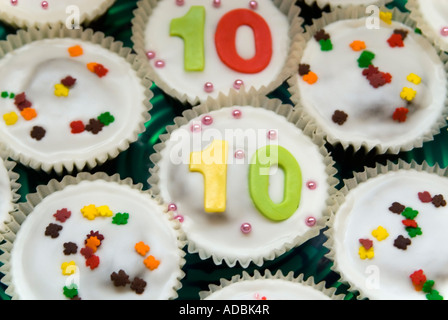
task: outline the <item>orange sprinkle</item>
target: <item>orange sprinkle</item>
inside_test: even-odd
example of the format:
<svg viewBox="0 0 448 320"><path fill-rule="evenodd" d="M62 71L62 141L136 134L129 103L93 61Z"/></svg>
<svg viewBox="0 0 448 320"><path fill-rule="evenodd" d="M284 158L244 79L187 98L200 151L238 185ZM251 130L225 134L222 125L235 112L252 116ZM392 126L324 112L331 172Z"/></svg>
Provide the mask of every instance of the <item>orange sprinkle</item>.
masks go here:
<svg viewBox="0 0 448 320"><path fill-rule="evenodd" d="M76 45L69 48L68 47L68 51L71 57L77 57L82 55L83 54L83 50L81 46L77 45Z"/></svg>
<svg viewBox="0 0 448 320"><path fill-rule="evenodd" d="M86 240L85 245L93 250L93 252L96 252L97 248L101 243L101 241L95 236L91 236L93 237L90 237Z"/></svg>
<svg viewBox="0 0 448 320"><path fill-rule="evenodd" d="M142 256L144 256L149 252L150 248L149 246L144 243L144 242L141 241L135 244L135 250Z"/></svg>
<svg viewBox="0 0 448 320"><path fill-rule="evenodd" d="M93 62L89 63L87 65L88 70L94 73L95 71L95 66L99 63Z"/></svg>
<svg viewBox="0 0 448 320"><path fill-rule="evenodd" d="M154 270L159 266L160 262L161 261L156 260L154 256L150 255L143 261L146 267L151 270Z"/></svg>
<svg viewBox="0 0 448 320"><path fill-rule="evenodd" d="M28 121L31 120L37 116L37 113L35 109L30 107L23 109L20 113L24 119Z"/></svg>
<svg viewBox="0 0 448 320"><path fill-rule="evenodd" d="M353 51L360 51L366 49L366 46L364 41L356 40L349 44Z"/></svg>
<svg viewBox="0 0 448 320"><path fill-rule="evenodd" d="M306 82L311 85L317 82L318 78L318 77L314 72L310 71L308 74L304 75L302 79Z"/></svg>

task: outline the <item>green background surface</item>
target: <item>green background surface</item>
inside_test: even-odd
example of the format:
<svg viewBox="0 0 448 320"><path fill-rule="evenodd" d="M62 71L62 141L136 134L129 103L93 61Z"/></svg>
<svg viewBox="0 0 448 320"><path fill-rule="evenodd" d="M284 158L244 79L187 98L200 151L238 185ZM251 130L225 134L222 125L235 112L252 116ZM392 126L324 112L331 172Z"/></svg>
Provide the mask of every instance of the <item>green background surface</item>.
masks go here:
<svg viewBox="0 0 448 320"><path fill-rule="evenodd" d="M349 292L346 286L339 281L339 275L331 270L332 262L325 257L328 250L322 245L327 239L322 233L317 237L313 238L304 244L284 254L273 261L268 261L261 268L251 265L245 269L238 266L230 268L225 265L216 266L211 260L201 260L197 254L187 254L184 268L186 275L183 280L178 299L199 299L198 291L207 290L209 284L218 284L221 278L230 279L233 275L240 274L245 270L252 274L255 268L264 273L265 268L275 272L280 269L285 274L293 270L295 277L303 273L306 278L313 276L316 282L326 281L327 287L336 287L338 293L344 294L347 300L356 298L356 293ZM131 177L135 183L142 183L145 189L149 188L148 182L150 165L149 156L154 152L153 147L159 140L159 135L165 132L165 127L173 123L173 119L184 111L186 107L163 93L160 89L153 85L154 98L150 99L153 106L151 113L151 118L146 124L146 131L140 135L138 140L116 158L96 168L90 172L102 171L111 174L119 173L122 178ZM388 160L395 161L401 158L408 162L414 160L420 163L425 160L431 165L438 163L442 168L446 166L448 159L448 152L445 142L448 134L445 127L433 141L425 143L424 147L395 155L378 155L374 151L367 153L362 150L355 152L351 149L344 150L339 146L326 145L335 161L338 172L337 176L340 180L352 177L354 171L362 171L365 166L372 167L378 164L385 164ZM123 42L125 46L132 47L131 36L131 21L137 0L117 0L104 16L89 26L96 31L101 31L115 39ZM15 169L19 176L21 201L25 201L26 194L34 192L39 184L47 184L52 178L61 179L55 175L35 171L18 164ZM315 6L305 6L299 0L298 5L302 8L301 15L307 24L311 23L313 18L319 18L322 12ZM284 103L291 103L286 84L282 85L268 97L281 99ZM16 30L0 22L0 40L6 39L7 35L16 32ZM406 0L396 0L391 3L403 11ZM10 299L4 292L3 286L0 291L0 298L4 300Z"/></svg>

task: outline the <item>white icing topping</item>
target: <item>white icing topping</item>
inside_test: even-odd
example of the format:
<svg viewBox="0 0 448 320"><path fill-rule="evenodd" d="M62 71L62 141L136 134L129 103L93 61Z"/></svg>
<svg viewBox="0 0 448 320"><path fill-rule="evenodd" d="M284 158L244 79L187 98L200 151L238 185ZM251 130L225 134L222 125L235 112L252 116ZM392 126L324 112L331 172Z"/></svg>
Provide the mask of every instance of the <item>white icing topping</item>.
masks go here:
<svg viewBox="0 0 448 320"><path fill-rule="evenodd" d="M3 119L0 120L0 136L2 141L16 153L44 163L44 167L64 163L72 163L81 164L92 159L107 160L107 153L112 153L119 147L123 147L127 139L132 139L142 121L141 116L145 109L145 89L139 77L124 58L98 45L81 40L64 38L65 39L48 39L33 42L5 55L0 62L1 77L0 82L0 90L18 94L24 92L37 113L37 117L28 122L23 118L14 103L14 99L0 99L1 116L14 111L18 116L18 121L12 125L7 125ZM109 112L115 118L114 122L104 127L97 135L87 131L77 134L72 134L70 125L71 121L82 121L86 126L91 118L96 118L105 112ZM74 87L70 88L68 97L59 97L54 94L55 85L69 75L77 79ZM86 65L92 62L100 63L109 71L105 76L100 77L88 70ZM34 126L42 126L47 132L39 142L31 137L30 132ZM83 55L76 57L69 57L68 48L79 44L83 49Z"/></svg>
<svg viewBox="0 0 448 320"><path fill-rule="evenodd" d="M158 2L147 23L144 36L146 50L156 52L156 58L150 61L152 66L157 59L165 60L165 68L153 68L158 76L172 88L194 100L197 96L202 101L209 97L217 97L220 91L226 93L233 87L234 80L242 79L247 89L251 86L257 89L267 85L279 75L285 63L289 51L290 41L288 33L289 25L287 17L270 1L258 1L258 6L255 12L263 17L271 29L273 54L268 66L260 72L253 74L240 73L229 68L220 60L215 47L215 33L218 22L225 13L237 8L249 9L248 2L243 2L239 0L230 0L222 1L219 8L213 7L211 0L206 3L202 0L187 0L183 6L177 6L174 1L167 0ZM193 5L205 6L206 15L204 33L205 59L205 70L198 72L187 72L184 68L184 41L178 37L170 37L169 32L170 20L183 17ZM252 57L254 42L253 32L239 28L236 42L238 52L243 57ZM211 94L204 91L205 82L213 82L214 90Z"/></svg>
<svg viewBox="0 0 448 320"><path fill-rule="evenodd" d="M314 288L303 284L282 279L255 279L236 282L219 289L205 298L205 300L288 300L330 300L329 296Z"/></svg>
<svg viewBox="0 0 448 320"><path fill-rule="evenodd" d="M72 18L78 13L79 23L82 23L84 19L91 20L103 12L106 7L111 5L114 1L106 0L97 0L93 3L89 0L45 0L49 4L45 9L42 5L43 0L17 0L17 4L13 5L11 0L0 0L0 12L9 20L16 22L23 20L28 25L51 23L56 23L60 22L65 23L68 19L71 26Z"/></svg>
<svg viewBox="0 0 448 320"><path fill-rule="evenodd" d="M180 267L181 263L177 239L179 235L173 227L162 207L155 203L150 196L130 187L98 180L92 182L84 181L76 185L67 186L63 190L52 193L38 204L23 223L17 235L11 255L12 280L15 291L21 299L66 299L63 294L63 287L70 283L69 276L63 275L61 269L62 262L76 261L77 273L70 279L78 279L80 299L164 299L173 298L173 290L182 274ZM93 270L86 266L85 257L80 253L87 235L91 230L97 231L105 237L95 254L100 258L99 266ZM112 217L97 217L93 220L86 219L79 210L88 204L107 205L114 214L128 212L129 216L127 224L117 225L112 223ZM127 273L131 282L137 277L144 279L147 284L143 294L137 294L131 290L129 284L125 287L115 287L110 277L113 272L117 272L121 269ZM43 235L49 223L55 223L63 227L56 239ZM71 216L64 222L56 221L52 214L65 207L71 212ZM157 269L152 271L145 267L143 260L152 254L160 263ZM141 240L151 248L144 257L137 253L133 246ZM63 252L65 242L75 242L78 247L77 253L66 256Z"/></svg>
<svg viewBox="0 0 448 320"><path fill-rule="evenodd" d="M446 50L448 47L448 35L444 36L441 33L442 28L448 27L448 7L446 1L442 0L416 0L419 5L419 10L421 13L425 22L429 27L433 29L434 35L440 40L442 48Z"/></svg>
<svg viewBox="0 0 448 320"><path fill-rule="evenodd" d="M417 270L423 270L428 280L434 280L435 284L433 288L446 298L448 294L447 271L446 266L448 262L448 250L444 244L448 241L448 235L445 230L448 220L448 207L437 207L430 203L424 203L419 200L418 193L426 191L433 196L442 194L446 200L448 196L448 188L447 179L431 173L406 170L381 175L360 184L349 192L344 203L340 207L335 215L334 234L334 250L336 254L335 259L339 271L343 274L344 278L361 290L369 299L400 300L425 299L425 293L414 289L410 276ZM395 201L420 212L415 219L422 231L422 235L410 238L401 220L407 219L402 215L393 213L388 209ZM360 246L359 239L369 239L373 241L374 259L361 260L358 253ZM405 251L394 246L394 241L399 235L411 239L411 243ZM379 241L374 238L371 233L380 226L384 227L389 235L387 239Z"/></svg>
<svg viewBox="0 0 448 320"><path fill-rule="evenodd" d="M441 115L446 96L446 75L443 64L434 49L427 40L403 24L394 22L390 25L381 22L381 29L367 29L366 20L363 18L355 20L344 20L332 23L323 29L329 34L334 50L323 52L314 37L308 41L301 62L310 65L311 70L319 76L317 82L311 85L299 78L298 83L302 103L304 107L328 134L335 139L355 145L380 146L384 148L394 148L408 145L429 131ZM349 45L356 40L365 41L366 50L375 54L372 64L379 68L380 72L390 73L393 81L375 89L362 73L364 69L360 68L357 61L363 51L353 51ZM407 106L407 102L399 96L404 86L417 91L416 97L408 107L409 111L406 122L394 121L392 117L396 108ZM391 48L387 41L396 29L404 29L409 32L404 41L404 47ZM341 110L348 114L348 120L342 125L332 122L332 116L335 110ZM411 72L422 78L420 85L409 82L407 77Z"/></svg>
<svg viewBox="0 0 448 320"><path fill-rule="evenodd" d="M193 123L201 122L202 116L174 131L161 152L161 160L156 163L160 168L158 175L160 179L160 194L167 203L173 202L177 205L178 213L184 216L183 229L190 240L207 253L212 254L219 259L223 257L245 261L267 257L275 250L281 249L288 243L310 230L305 221L309 215L321 220L328 192L326 166L318 147L296 127L283 117L265 109L246 106L229 107L208 113L214 120L210 126L203 125L202 139L199 133L191 134L190 127ZM250 196L248 179L249 161L257 149L271 143L279 145L287 149L300 164L302 175L302 187L300 204L297 210L289 219L279 222L274 222L266 218L256 209ZM201 174L189 171L190 152L204 150L213 139L229 141L227 173L227 206L225 212L209 214L204 211L204 182ZM272 200L279 201L283 196L283 179L282 170L277 170L270 178L270 192ZM269 141L265 136L270 129L278 130L278 141ZM246 222L250 223L253 230L248 234L243 234L239 227ZM244 150L245 159L234 159L234 153L239 150ZM241 110L242 116L239 120L232 117L232 110ZM317 183L317 189L309 190L306 185L309 180Z"/></svg>

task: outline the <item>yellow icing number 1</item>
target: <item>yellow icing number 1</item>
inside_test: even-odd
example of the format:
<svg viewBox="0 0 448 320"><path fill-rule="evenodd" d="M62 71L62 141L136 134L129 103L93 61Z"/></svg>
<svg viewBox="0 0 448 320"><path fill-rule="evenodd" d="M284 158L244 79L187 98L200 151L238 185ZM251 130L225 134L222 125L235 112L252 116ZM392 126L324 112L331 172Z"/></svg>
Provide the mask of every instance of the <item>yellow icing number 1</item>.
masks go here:
<svg viewBox="0 0 448 320"><path fill-rule="evenodd" d="M301 171L299 164L292 154L285 148L273 145L268 146L257 149L249 168L249 187L250 195L255 206L259 212L269 219L276 221L280 221L285 220L292 216L299 206L302 182ZM226 207L227 163L228 147L228 141L214 140L213 143L204 150L199 152L192 152L190 155L190 171L203 173L204 181L204 210L207 212L224 212ZM285 172L284 193L283 201L279 203L274 203L269 196L269 170L272 165L277 165Z"/></svg>

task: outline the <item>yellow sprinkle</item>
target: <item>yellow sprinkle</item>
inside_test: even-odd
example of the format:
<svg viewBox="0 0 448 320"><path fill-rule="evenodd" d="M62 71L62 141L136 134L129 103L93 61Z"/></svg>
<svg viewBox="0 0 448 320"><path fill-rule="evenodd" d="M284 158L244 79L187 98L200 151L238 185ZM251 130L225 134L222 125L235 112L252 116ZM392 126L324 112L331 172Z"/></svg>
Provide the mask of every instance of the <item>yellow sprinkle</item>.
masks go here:
<svg viewBox="0 0 448 320"><path fill-rule="evenodd" d="M57 84L53 87L55 88L54 93L55 96L62 97L67 97L69 93L69 88L68 88L62 84Z"/></svg>
<svg viewBox="0 0 448 320"><path fill-rule="evenodd" d="M105 205L97 207L98 215L101 216L105 217L109 217L113 216L113 212L111 211L107 205Z"/></svg>
<svg viewBox="0 0 448 320"><path fill-rule="evenodd" d="M97 215L98 217L98 211L95 205L91 204L87 206L84 206L81 210L82 215L89 220L94 220Z"/></svg>
<svg viewBox="0 0 448 320"><path fill-rule="evenodd" d="M417 75L413 73L412 73L407 76L407 80L412 83L417 85L421 83L421 78Z"/></svg>
<svg viewBox="0 0 448 320"><path fill-rule="evenodd" d="M389 235L386 229L381 226L378 227L378 228L372 231L372 236L374 236L378 241L382 241L386 239Z"/></svg>
<svg viewBox="0 0 448 320"><path fill-rule="evenodd" d="M14 125L18 120L18 116L13 110L12 112L4 114L3 117L4 120L7 125Z"/></svg>
<svg viewBox="0 0 448 320"><path fill-rule="evenodd" d="M77 268L76 263L73 261L69 261L71 262L66 262L62 263L61 268L63 276L64 275L70 275L75 273Z"/></svg>
<svg viewBox="0 0 448 320"><path fill-rule="evenodd" d="M372 247L367 250L366 250L364 246L360 246L358 253L361 259L363 260L367 259L371 259L374 258L374 251L373 247Z"/></svg>
<svg viewBox="0 0 448 320"><path fill-rule="evenodd" d="M391 23L392 25L392 13L390 12L380 12L380 15L379 16L382 21L390 25Z"/></svg>
<svg viewBox="0 0 448 320"><path fill-rule="evenodd" d="M404 87L401 92L400 95L401 98L408 101L412 101L415 97L417 93L414 89L406 87Z"/></svg>

